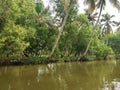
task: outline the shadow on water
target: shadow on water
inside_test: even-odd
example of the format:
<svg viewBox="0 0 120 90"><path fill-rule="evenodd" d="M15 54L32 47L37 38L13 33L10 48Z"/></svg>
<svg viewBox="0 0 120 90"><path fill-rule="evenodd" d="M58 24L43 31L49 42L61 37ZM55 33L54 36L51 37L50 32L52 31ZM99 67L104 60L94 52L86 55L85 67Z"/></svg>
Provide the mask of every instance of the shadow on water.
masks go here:
<svg viewBox="0 0 120 90"><path fill-rule="evenodd" d="M14 66L4 67L0 67L0 90L120 90L120 61L97 61L93 62L84 62L66 63L59 63L43 65L25 66Z"/></svg>

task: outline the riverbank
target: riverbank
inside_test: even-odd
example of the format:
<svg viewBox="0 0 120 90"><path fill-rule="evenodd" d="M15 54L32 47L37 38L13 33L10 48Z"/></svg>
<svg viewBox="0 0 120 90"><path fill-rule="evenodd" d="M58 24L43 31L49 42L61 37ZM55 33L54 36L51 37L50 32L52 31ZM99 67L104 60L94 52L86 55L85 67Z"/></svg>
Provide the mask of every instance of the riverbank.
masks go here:
<svg viewBox="0 0 120 90"><path fill-rule="evenodd" d="M44 64L55 63L62 62L66 62L64 63L69 62L82 62L79 60L66 60L68 59L64 60L56 60L58 59L50 60L47 59L43 60L34 61L26 60L28 61L24 60L19 61L15 60L8 62L4 61L6 62L0 62L0 66L12 66L10 65L17 66L27 65L31 65Z"/></svg>
<svg viewBox="0 0 120 90"><path fill-rule="evenodd" d="M86 58L72 58L74 57L68 58L58 58L60 59L55 58L49 59L46 57L39 57L35 56L33 57L28 57L18 60L12 59L14 60L0 60L1 62L0 61L0 66L9 66L13 65L17 66L24 65L28 65L43 64L55 63L60 62L80 62L93 61L102 60L106 60L102 58L104 57L102 57L98 59L96 57L92 56L90 56ZM109 60L113 59L114 58L109 58Z"/></svg>

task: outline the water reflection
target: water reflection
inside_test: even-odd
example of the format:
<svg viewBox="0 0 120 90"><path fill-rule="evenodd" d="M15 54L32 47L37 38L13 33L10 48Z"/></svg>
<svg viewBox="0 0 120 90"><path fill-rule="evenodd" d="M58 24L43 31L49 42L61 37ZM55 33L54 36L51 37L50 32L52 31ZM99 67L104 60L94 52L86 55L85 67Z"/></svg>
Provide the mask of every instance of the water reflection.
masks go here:
<svg viewBox="0 0 120 90"><path fill-rule="evenodd" d="M87 62L79 63L81 62L75 63L58 63L54 64L42 65L26 66L0 67L0 90L120 90L120 61L111 61L98 61L94 62Z"/></svg>

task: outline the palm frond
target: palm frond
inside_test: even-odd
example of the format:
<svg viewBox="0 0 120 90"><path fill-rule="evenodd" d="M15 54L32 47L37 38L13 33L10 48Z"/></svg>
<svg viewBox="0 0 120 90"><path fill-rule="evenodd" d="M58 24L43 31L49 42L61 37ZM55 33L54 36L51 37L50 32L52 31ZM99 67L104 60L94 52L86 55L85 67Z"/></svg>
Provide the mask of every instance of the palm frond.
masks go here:
<svg viewBox="0 0 120 90"><path fill-rule="evenodd" d="M114 16L116 15L112 15L112 16L109 17L111 18L116 17Z"/></svg>
<svg viewBox="0 0 120 90"><path fill-rule="evenodd" d="M113 21L112 22L112 23L118 26L119 24L119 22Z"/></svg>
<svg viewBox="0 0 120 90"><path fill-rule="evenodd" d="M120 10L120 1L118 0L109 0L111 4L119 10Z"/></svg>

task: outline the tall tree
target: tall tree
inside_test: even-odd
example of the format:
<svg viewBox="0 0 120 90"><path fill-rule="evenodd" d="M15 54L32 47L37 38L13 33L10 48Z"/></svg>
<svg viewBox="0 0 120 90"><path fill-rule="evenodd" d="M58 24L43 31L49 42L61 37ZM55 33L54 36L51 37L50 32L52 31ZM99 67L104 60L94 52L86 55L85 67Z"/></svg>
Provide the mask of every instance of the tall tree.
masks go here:
<svg viewBox="0 0 120 90"><path fill-rule="evenodd" d="M101 21L102 25L101 28L102 26L101 30L101 34L102 38L104 36L106 36L106 45L108 45L108 34L113 33L112 26L117 26L118 24L118 22L110 20L114 17L114 15L110 15L107 13L105 14L103 14L102 17Z"/></svg>
<svg viewBox="0 0 120 90"><path fill-rule="evenodd" d="M65 16L63 18L62 23L59 29L59 33L56 39L53 47L51 52L48 57L50 59L52 56L57 46L63 31L65 25L69 15L70 11L71 8L74 1L75 0L70 0L67 5L67 8L65 8ZM65 3L65 5L66 5L66 4Z"/></svg>
<svg viewBox="0 0 120 90"><path fill-rule="evenodd" d="M101 29L101 33L104 37L105 34L108 34L114 31L112 31L112 26L115 26L116 24L116 22L111 20L114 16L115 15L110 15L107 13L102 15L101 24L102 22L101 26L102 28Z"/></svg>

